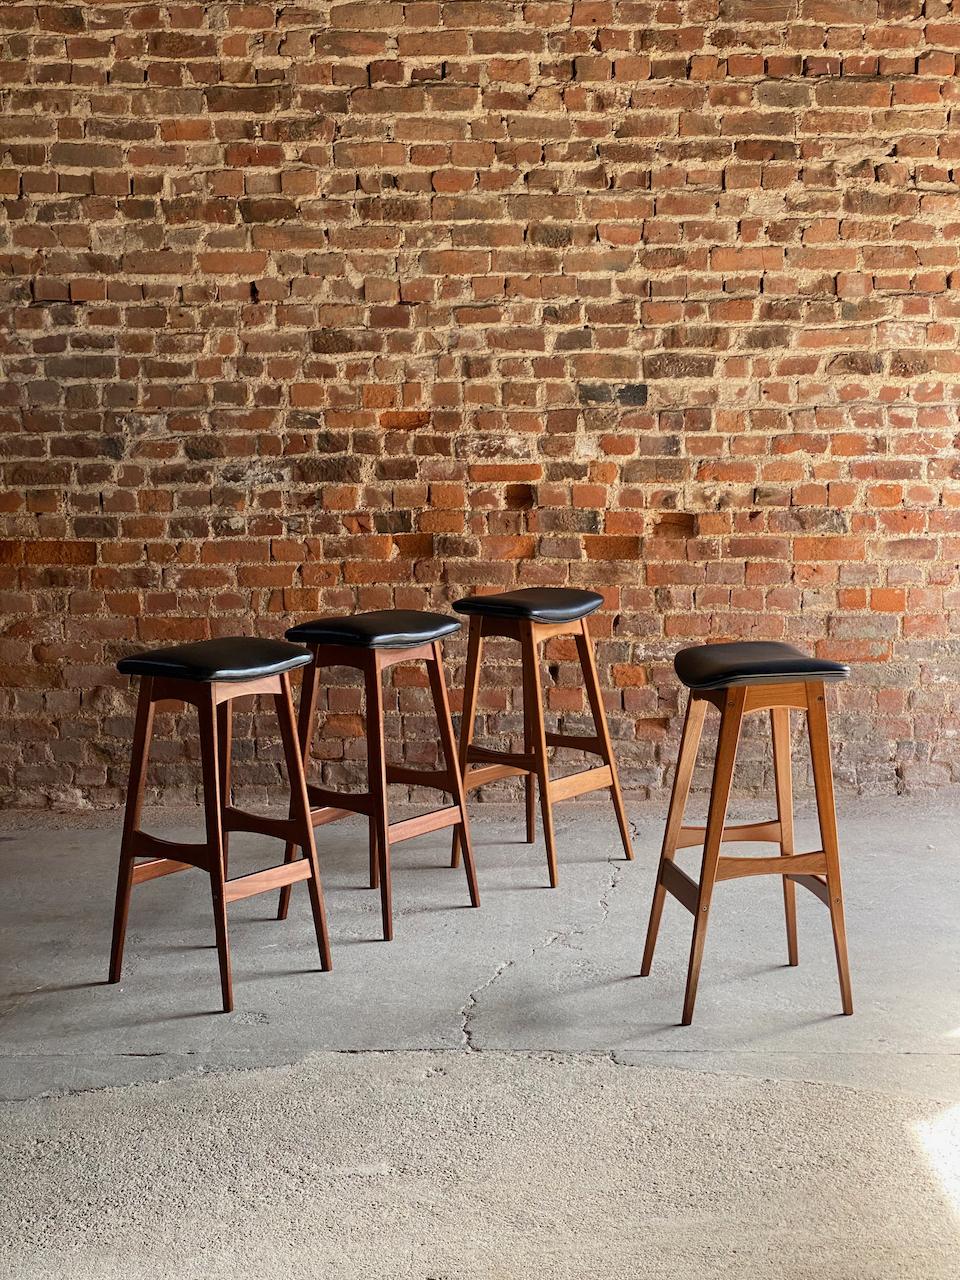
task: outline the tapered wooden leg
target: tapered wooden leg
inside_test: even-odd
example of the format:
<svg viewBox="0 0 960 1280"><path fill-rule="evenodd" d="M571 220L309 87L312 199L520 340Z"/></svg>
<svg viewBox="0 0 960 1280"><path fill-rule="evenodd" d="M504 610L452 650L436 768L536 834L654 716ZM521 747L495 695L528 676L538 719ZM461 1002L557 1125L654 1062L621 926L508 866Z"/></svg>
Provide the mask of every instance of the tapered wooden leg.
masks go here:
<svg viewBox="0 0 960 1280"><path fill-rule="evenodd" d="M225 701L217 706L217 716L220 795L222 808L227 807L231 801L232 747L232 701ZM224 876L228 876L229 860L229 832L222 831Z"/></svg>
<svg viewBox="0 0 960 1280"><path fill-rule="evenodd" d="M536 779L533 773L527 773L524 777L525 809L525 825L526 843L531 844L535 843L536 837ZM522 693L524 732L523 736L524 748L524 754L528 756L534 751L534 728L530 711L529 700Z"/></svg>
<svg viewBox="0 0 960 1280"><path fill-rule="evenodd" d="M770 711L773 748L774 770L778 820L781 828L780 850L782 856L789 857L795 854L794 834L792 773L790 729L790 709L786 707L774 707ZM785 876L782 878L789 966L798 965L798 949L796 903L796 884Z"/></svg>
<svg viewBox="0 0 960 1280"><path fill-rule="evenodd" d="M217 722L217 715L211 689L208 700L200 701L198 708L208 856L210 860L209 869L224 1013L233 1011L233 993L226 911L223 851L223 839Z"/></svg>
<svg viewBox="0 0 960 1280"><path fill-rule="evenodd" d="M602 690L597 672L594 651L586 619L581 620L581 630L575 637L586 691L596 730L602 750L602 759L609 768L612 782L610 789L626 859L633 860L629 825L626 814L604 706Z"/></svg>
<svg viewBox="0 0 960 1280"><path fill-rule="evenodd" d="M298 742L304 773L309 759L315 722L316 706L319 688L320 671L316 660L304 669L303 674L298 715ZM287 918L292 886L286 885L280 890L277 918L282 921ZM283 862L288 863L295 859L298 846L292 842L286 842ZM291 795L290 817L293 817L293 799Z"/></svg>
<svg viewBox="0 0 960 1280"><path fill-rule="evenodd" d="M483 619L475 616L470 619L463 699L458 753L461 777L465 779L468 766L467 759L469 748L474 736L483 643ZM460 828L455 827L452 838L451 865L454 869L459 865L460 849Z"/></svg>
<svg viewBox="0 0 960 1280"><path fill-rule="evenodd" d="M388 820L382 677L376 654L371 652L368 663L364 670L367 749L368 765L368 789L373 807L373 818L379 862L381 902L384 940L391 941L393 936L391 874Z"/></svg>
<svg viewBox="0 0 960 1280"><path fill-rule="evenodd" d="M743 716L746 688L742 686L728 689L724 700L705 836L699 888L682 1018L683 1026L692 1022L712 894L714 886Z"/></svg>
<svg viewBox="0 0 960 1280"><path fill-rule="evenodd" d="M371 818L368 824L369 862L369 870L370 888L375 889L379 887L379 861L376 828L375 821Z"/></svg>
<svg viewBox="0 0 960 1280"><path fill-rule="evenodd" d="M461 820L456 829L460 833L471 905L478 908L480 899L466 804L466 798L458 756L442 662L442 647L438 641L432 645L434 655L433 660L426 662L438 725L439 736L448 774L454 787L453 798L460 810Z"/></svg>
<svg viewBox="0 0 960 1280"><path fill-rule="evenodd" d="M688 701L669 806L641 969L641 976L648 976L652 963L666 892L662 879L664 864L674 859L702 734L706 710L709 703L692 695Z"/></svg>
<svg viewBox="0 0 960 1280"><path fill-rule="evenodd" d="M536 836L536 781L533 774L527 773L524 777L525 807L525 828L526 844L535 844ZM533 749L533 730L525 698L524 700L524 754L529 756Z"/></svg>
<svg viewBox="0 0 960 1280"><path fill-rule="evenodd" d="M300 846L311 866L311 874L307 882L322 968L325 972L332 968L330 945L314 835L306 786L302 756L300 750L288 676L285 672L280 676L281 692L274 696L274 700L282 738L291 793L292 819L300 826Z"/></svg>
<svg viewBox="0 0 960 1280"><path fill-rule="evenodd" d="M533 744L547 856L550 885L554 889L558 882L558 872L552 812L542 688L539 661L539 646L531 624L525 622L521 627L522 676L524 697L531 723Z"/></svg>
<svg viewBox="0 0 960 1280"><path fill-rule="evenodd" d="M134 862L132 835L138 830L142 811L153 722L152 680L145 676L141 681L137 704L131 754L116 895L109 976L109 981L114 984L120 980L130 897L132 889Z"/></svg>
<svg viewBox="0 0 960 1280"><path fill-rule="evenodd" d="M808 729L819 821L826 866L826 877L843 1012L849 1016L853 1011L852 993L848 961L833 777L828 723L823 682L810 682L807 686L808 714Z"/></svg>

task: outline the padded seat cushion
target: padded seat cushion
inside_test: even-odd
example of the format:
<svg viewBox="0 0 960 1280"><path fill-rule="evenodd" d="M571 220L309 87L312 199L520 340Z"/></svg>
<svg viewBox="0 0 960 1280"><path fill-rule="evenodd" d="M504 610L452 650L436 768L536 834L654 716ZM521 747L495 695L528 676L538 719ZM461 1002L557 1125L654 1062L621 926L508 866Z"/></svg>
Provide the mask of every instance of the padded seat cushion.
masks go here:
<svg viewBox="0 0 960 1280"><path fill-rule="evenodd" d="M843 680L850 674L846 664L810 657L786 642L746 641L697 646L684 649L677 653L674 660L676 674L685 686L697 690L713 690L736 685L815 680Z"/></svg>
<svg viewBox="0 0 960 1280"><path fill-rule="evenodd" d="M459 621L446 615L412 610L380 610L350 615L322 618L296 625L285 633L288 639L312 645L326 644L375 649L379 648L392 649L417 647L445 637L461 630Z"/></svg>
<svg viewBox="0 0 960 1280"><path fill-rule="evenodd" d="M560 623L576 620L591 614L603 604L603 597L595 592L571 588L532 587L501 593L469 597L455 602L453 606L457 613L530 620L546 623Z"/></svg>
<svg viewBox="0 0 960 1280"><path fill-rule="evenodd" d="M306 665L312 660L309 652L283 640L235 635L152 650L122 658L117 664L118 672L127 675L143 675L204 682L249 680L276 674Z"/></svg>

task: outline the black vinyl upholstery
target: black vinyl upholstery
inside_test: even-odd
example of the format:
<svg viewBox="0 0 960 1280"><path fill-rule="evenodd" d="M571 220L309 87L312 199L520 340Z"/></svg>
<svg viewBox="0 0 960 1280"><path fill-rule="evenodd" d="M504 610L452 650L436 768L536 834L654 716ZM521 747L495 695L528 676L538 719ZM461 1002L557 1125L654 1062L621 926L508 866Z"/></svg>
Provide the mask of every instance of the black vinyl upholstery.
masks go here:
<svg viewBox="0 0 960 1280"><path fill-rule="evenodd" d="M289 640L312 645L326 644L375 649L413 648L442 638L460 630L461 625L458 620L447 615L410 610L381 610L362 613L317 619L299 624L289 629L285 634Z"/></svg>
<svg viewBox="0 0 960 1280"><path fill-rule="evenodd" d="M680 650L674 658L675 672L684 685L695 690L714 690L736 685L815 680L833 681L845 679L850 674L847 664L810 657L789 644L769 641L744 641L697 646Z"/></svg>
<svg viewBox="0 0 960 1280"><path fill-rule="evenodd" d="M595 592L572 588L530 587L502 593L467 597L454 603L453 608L460 614L530 620L545 623L560 623L577 620L591 614L603 604L603 597Z"/></svg>
<svg viewBox="0 0 960 1280"><path fill-rule="evenodd" d="M206 640L147 651L123 658L117 664L118 672L127 675L142 675L203 682L248 680L280 673L309 664L311 656L307 651L283 640L244 636L234 636Z"/></svg>

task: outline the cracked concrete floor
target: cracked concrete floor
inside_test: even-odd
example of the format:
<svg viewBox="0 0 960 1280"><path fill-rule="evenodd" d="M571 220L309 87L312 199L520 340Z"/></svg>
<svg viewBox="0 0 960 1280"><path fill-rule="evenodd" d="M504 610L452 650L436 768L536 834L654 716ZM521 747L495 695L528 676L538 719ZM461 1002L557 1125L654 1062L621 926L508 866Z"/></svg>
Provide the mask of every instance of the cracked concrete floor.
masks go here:
<svg viewBox="0 0 960 1280"><path fill-rule="evenodd" d="M518 815L478 810L475 831L483 907L470 910L462 871L449 870L442 835L400 845L395 856L396 942L380 942L378 895L364 887L366 832L352 821L319 833L334 952L334 972L318 973L305 892L297 885L287 924L274 922L266 896L230 908L237 1013L217 1016L218 982L206 885L198 872L164 878L135 889L123 983L104 984L119 826L10 829L0 844L5 893L0 901L0 1093L6 1100L1 1138L13 1164L0 1193L0 1271L19 1278L257 1275L435 1277L615 1276L955 1276L960 1186L960 890L957 879L958 815L930 817L923 801L843 802L841 825L856 1016L841 1018L827 911L800 892L800 968L786 968L780 885L762 878L721 885L715 900L694 1027L678 1027L690 916L668 901L653 976L637 976L662 820L660 809L634 809L636 863L620 860L611 813L577 802L559 808L560 890L547 891L542 847L522 844ZM237 872L270 862L275 845L242 835L234 843ZM800 820L798 847L813 847L813 823Z"/></svg>

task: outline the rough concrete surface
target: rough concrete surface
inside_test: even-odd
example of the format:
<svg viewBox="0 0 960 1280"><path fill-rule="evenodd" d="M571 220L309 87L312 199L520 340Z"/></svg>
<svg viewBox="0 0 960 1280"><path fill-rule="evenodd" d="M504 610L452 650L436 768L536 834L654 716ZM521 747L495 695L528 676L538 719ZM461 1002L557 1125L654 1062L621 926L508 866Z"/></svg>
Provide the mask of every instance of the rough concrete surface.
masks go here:
<svg viewBox="0 0 960 1280"><path fill-rule="evenodd" d="M516 813L476 819L482 908L469 909L463 873L446 867L447 841L438 836L399 846L395 860L396 942L379 942L378 895L365 887L366 832L353 821L321 832L321 861L334 947L334 972L319 973L303 886L284 925L272 920L273 896L239 902L230 909L238 1012L221 1015L207 888L200 872L171 876L136 888L123 982L104 984L118 838L117 826L13 829L1 844L0 940L4 1178L0 1184L0 1274L15 1277L368 1277L825 1277L829 1280L954 1277L960 1235L960 954L956 816L930 818L922 802L845 802L841 824L856 1015L841 1018L827 912L811 895L800 893L801 967L787 969L779 884L756 878L718 888L693 1028L678 1027L690 916L668 902L652 977L637 977L661 825L659 812L635 811L636 863L620 860L612 815L602 807L572 804L559 810L560 889L546 890L543 849L521 843ZM235 840L235 872L269 863L277 846L243 836ZM813 824L801 820L798 847L814 847Z"/></svg>
<svg viewBox="0 0 960 1280"><path fill-rule="evenodd" d="M342 1278L589 1277L836 1277L871 1280L918 1276L954 1280L960 1237L918 1136L929 1111L921 1102L808 1085L620 1067L601 1056L408 1053L316 1056L300 1066L223 1075L25 1104L4 1124L10 1175L0 1196L4 1274L35 1280L66 1276L103 1280L216 1280L241 1276ZM13 1207L11 1187L30 1204L29 1216Z"/></svg>

